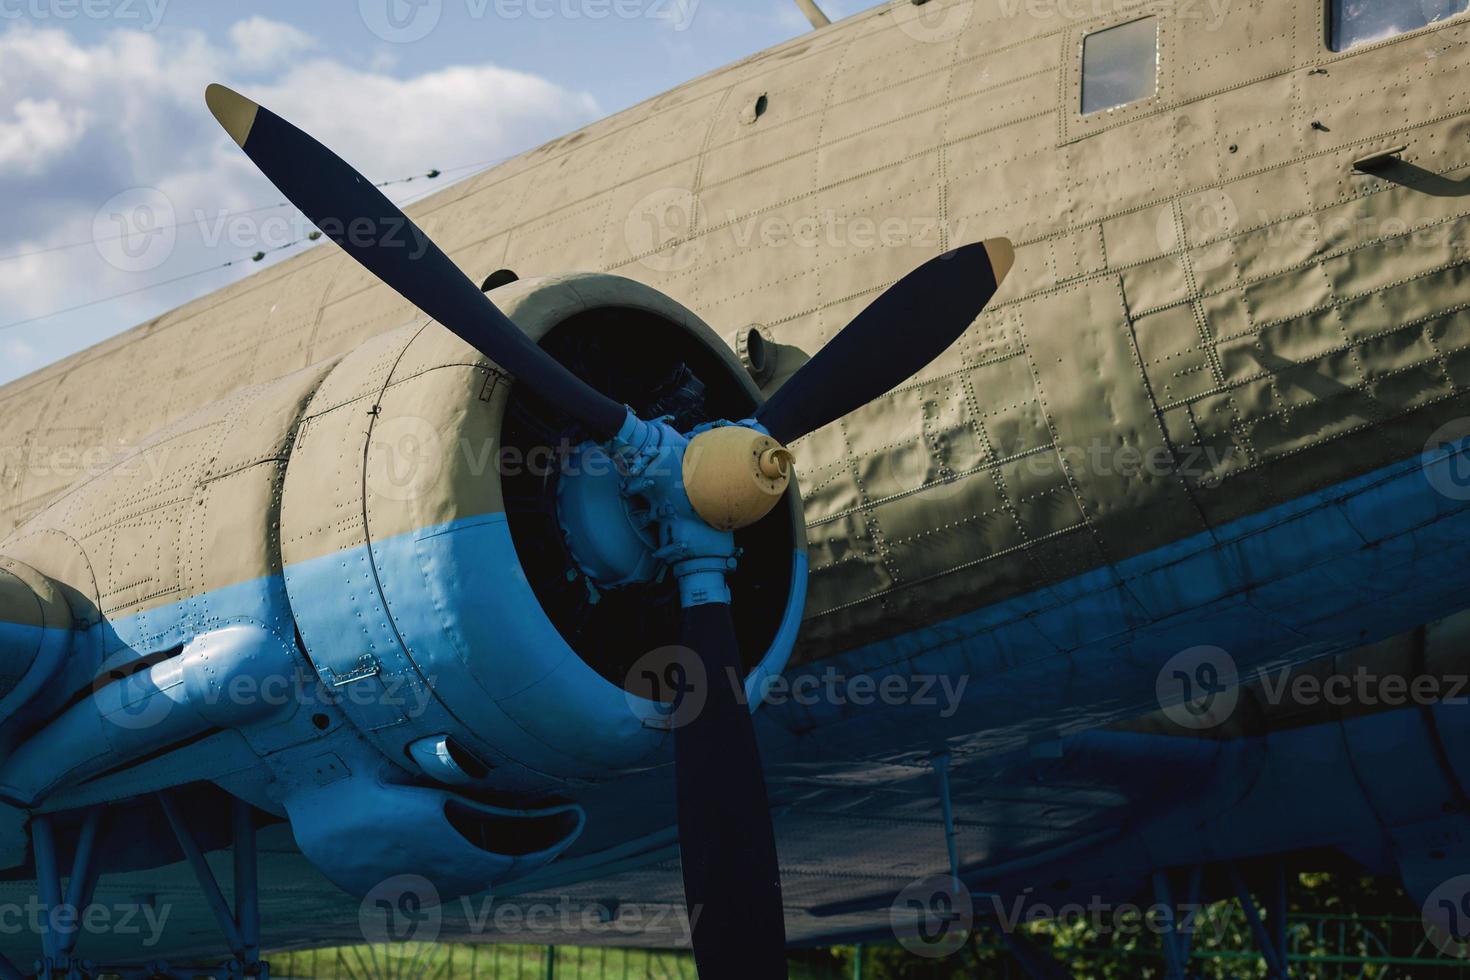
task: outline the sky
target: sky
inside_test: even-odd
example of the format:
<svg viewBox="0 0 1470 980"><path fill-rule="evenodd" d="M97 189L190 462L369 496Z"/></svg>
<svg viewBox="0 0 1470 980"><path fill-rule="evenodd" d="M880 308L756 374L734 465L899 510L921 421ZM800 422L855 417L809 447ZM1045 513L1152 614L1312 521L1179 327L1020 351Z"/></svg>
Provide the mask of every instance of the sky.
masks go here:
<svg viewBox="0 0 1470 980"><path fill-rule="evenodd" d="M310 247L308 224L251 165L206 112L202 91L211 80L229 84L315 135L375 181L394 181L384 191L402 204L709 71L810 30L791 0L271 0L0 0L0 385ZM883 0L819 0L833 20Z"/></svg>

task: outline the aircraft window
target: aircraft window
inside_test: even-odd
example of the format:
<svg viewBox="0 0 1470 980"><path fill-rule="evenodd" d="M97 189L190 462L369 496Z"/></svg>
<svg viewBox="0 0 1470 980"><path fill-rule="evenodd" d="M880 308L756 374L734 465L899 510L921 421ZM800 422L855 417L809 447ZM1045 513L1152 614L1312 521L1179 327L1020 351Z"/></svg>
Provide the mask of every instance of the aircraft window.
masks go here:
<svg viewBox="0 0 1470 980"><path fill-rule="evenodd" d="M1331 48L1335 51L1342 51L1357 45L1381 40L1420 28L1465 12L1470 0L1331 0Z"/></svg>
<svg viewBox="0 0 1470 980"><path fill-rule="evenodd" d="M1082 88L1082 113L1088 114L1117 107L1152 96L1157 90L1158 56L1158 35L1156 18L1149 17L1099 31L1085 37L1083 43Z"/></svg>

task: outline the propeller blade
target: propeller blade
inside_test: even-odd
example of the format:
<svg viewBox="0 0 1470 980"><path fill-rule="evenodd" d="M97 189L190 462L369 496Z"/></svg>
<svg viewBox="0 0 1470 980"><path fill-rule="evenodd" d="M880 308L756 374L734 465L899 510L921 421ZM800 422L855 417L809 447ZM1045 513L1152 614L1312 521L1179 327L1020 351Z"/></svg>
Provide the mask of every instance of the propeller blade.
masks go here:
<svg viewBox="0 0 1470 980"><path fill-rule="evenodd" d="M362 265L414 305L583 424L595 438L609 438L618 433L629 410L583 382L531 341L491 301L406 215L352 167L312 137L266 109L223 86L214 83L206 89L206 103L221 125L276 187L322 231Z"/></svg>
<svg viewBox="0 0 1470 980"><path fill-rule="evenodd" d="M713 603L684 607L680 644L696 653L706 695L703 707L675 731L675 762L681 863L697 971L702 980L768 980L787 977L784 920L775 839L751 714L731 683L742 675L729 604Z"/></svg>
<svg viewBox="0 0 1470 980"><path fill-rule="evenodd" d="M1012 267L1013 251L1009 240L999 238L960 247L926 262L887 289L778 389L755 417L783 445L825 425L879 397L919 371L949 347L977 317Z"/></svg>

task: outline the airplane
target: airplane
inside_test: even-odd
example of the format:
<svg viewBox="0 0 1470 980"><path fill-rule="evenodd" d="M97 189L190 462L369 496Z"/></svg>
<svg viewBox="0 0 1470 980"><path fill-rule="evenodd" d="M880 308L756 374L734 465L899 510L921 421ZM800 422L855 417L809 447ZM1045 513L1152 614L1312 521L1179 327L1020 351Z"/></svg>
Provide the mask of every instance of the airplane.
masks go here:
<svg viewBox="0 0 1470 980"><path fill-rule="evenodd" d="M808 2L814 30L445 189L402 213L332 151L245 95L212 85L201 108L331 241L0 389L0 952L0 976L268 976L266 951L402 938L692 947L702 978L785 976L784 948L895 936L923 952L950 952L971 929L995 929L1033 976L1060 974L1012 925L1070 907L1161 906L1168 975L1183 978L1200 943L1184 921L1201 902L1239 899L1269 972L1287 975L1287 874L1345 868L1398 877L1447 957L1470 941L1470 771L1462 755L1470 575L1454 542L1470 529L1464 70L1470 37L1464 2L897 0L831 24Z"/></svg>

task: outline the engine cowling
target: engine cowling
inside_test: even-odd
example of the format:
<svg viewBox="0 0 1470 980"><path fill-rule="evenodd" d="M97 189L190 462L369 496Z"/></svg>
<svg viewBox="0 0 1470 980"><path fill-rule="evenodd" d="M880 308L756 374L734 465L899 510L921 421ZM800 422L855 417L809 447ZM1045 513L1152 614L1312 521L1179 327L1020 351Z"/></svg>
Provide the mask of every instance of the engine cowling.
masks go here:
<svg viewBox="0 0 1470 980"><path fill-rule="evenodd" d="M439 780L512 790L603 779L669 759L667 709L623 683L647 655L673 642L678 600L673 581L632 555L631 574L611 583L601 566L637 547L637 515L586 509L585 451L576 427L446 330L424 321L373 339L337 364L311 399L287 468L281 507L281 541L287 591L306 651L350 719L386 755ZM493 300L517 325L579 373L643 414L742 419L754 409L759 393L727 346L691 312L649 287L613 275L585 274L517 282L495 290ZM806 577L804 526L794 485L781 506L739 536L741 570L731 582L749 693L783 669L799 624ZM618 543L609 550L588 548L602 530Z"/></svg>

